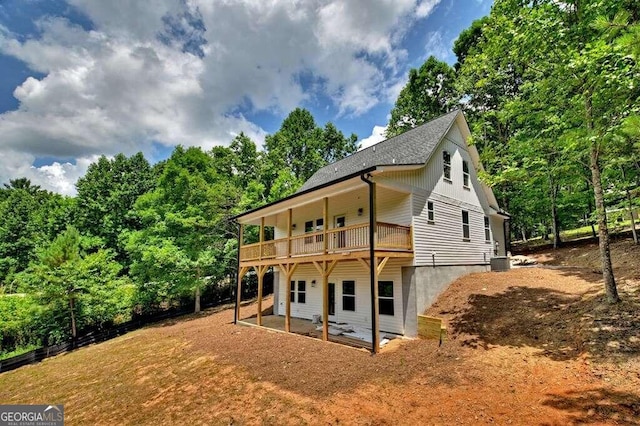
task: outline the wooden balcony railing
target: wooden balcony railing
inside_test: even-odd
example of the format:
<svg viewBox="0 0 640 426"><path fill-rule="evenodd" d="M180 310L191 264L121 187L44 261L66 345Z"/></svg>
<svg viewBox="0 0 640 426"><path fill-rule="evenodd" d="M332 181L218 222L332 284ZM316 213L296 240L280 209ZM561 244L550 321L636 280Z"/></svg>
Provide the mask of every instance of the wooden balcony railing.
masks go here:
<svg viewBox="0 0 640 426"><path fill-rule="evenodd" d="M315 255L323 254L325 245L324 239L326 234L322 231L290 237L290 241L286 238L255 243L242 246L240 252L240 261L281 258L296 256ZM359 224L347 227L330 229L326 231L327 244L327 252L332 253L365 249L369 247L369 224ZM411 228L407 226L377 222L377 239L375 248L380 249L412 251Z"/></svg>

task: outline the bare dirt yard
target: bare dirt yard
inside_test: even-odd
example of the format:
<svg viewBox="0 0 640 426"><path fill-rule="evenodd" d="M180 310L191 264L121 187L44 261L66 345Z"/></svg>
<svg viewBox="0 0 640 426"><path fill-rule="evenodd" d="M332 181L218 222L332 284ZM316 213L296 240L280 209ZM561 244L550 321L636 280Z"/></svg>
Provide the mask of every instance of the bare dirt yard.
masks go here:
<svg viewBox="0 0 640 426"><path fill-rule="evenodd" d="M365 351L305 337L232 324L233 310L210 311L135 331L119 338L0 375L0 403L64 403L67 424L332 424L382 425L414 424L521 424L525 425L607 424L640 425L640 281L633 268L621 265L619 287L623 303L611 307L604 302L601 280L593 264L570 264L578 256L567 250L537 254L539 260L556 266L515 269L505 273L476 273L456 281L427 313L445 318L450 336L440 348L435 341L407 340L374 356ZM248 305L243 316L255 313L255 305Z"/></svg>

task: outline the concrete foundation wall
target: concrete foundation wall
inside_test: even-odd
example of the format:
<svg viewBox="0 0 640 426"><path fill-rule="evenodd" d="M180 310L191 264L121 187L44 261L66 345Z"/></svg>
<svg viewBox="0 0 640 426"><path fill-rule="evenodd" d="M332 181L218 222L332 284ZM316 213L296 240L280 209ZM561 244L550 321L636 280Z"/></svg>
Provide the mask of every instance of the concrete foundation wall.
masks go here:
<svg viewBox="0 0 640 426"><path fill-rule="evenodd" d="M452 266L442 266L430 267L426 266L402 267L404 318L404 323L405 335L411 337L417 337L417 315L422 314L451 283L460 277L475 272L485 272L490 270L489 265L456 265Z"/></svg>

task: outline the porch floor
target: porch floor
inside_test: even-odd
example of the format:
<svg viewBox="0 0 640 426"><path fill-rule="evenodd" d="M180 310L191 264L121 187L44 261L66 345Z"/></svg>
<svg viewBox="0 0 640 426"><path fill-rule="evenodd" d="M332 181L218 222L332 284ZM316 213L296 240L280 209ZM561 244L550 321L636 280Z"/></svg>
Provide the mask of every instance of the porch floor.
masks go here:
<svg viewBox="0 0 640 426"><path fill-rule="evenodd" d="M291 317L290 330L293 333L318 339L322 339L322 330L315 329L322 324L313 324L311 320ZM364 348L368 350L371 348L371 343L357 338L349 337L345 335L333 335L329 334L329 341L350 346L357 348ZM262 326L268 328L283 331L285 330L285 317L277 315L262 315ZM390 342L399 341L399 336L384 332L381 332L381 339L386 337ZM256 325L257 321L256 315L240 321ZM336 324L329 321L329 327ZM387 344L381 348L391 346L396 346Z"/></svg>

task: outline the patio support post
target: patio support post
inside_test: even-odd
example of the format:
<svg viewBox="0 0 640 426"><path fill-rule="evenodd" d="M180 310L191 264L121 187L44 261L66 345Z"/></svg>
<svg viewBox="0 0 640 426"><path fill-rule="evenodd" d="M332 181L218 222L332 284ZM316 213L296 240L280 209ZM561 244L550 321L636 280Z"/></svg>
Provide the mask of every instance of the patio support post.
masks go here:
<svg viewBox="0 0 640 426"><path fill-rule="evenodd" d="M285 331L290 333L291 315L291 291L290 287L292 278L296 268L297 268L298 264L291 264L282 267L285 273L285 302L286 306L285 319Z"/></svg>
<svg viewBox="0 0 640 426"><path fill-rule="evenodd" d="M236 324L239 319L239 315L241 300L241 292L242 278L244 274L241 273L240 265L241 247L243 243L243 231L244 227L242 224L238 224L238 235L237 272L237 278L236 299L234 317L234 324Z"/></svg>
<svg viewBox="0 0 640 426"><path fill-rule="evenodd" d="M323 315L322 319L323 323L322 337L324 341L328 341L328 285L327 262L323 261L323 306Z"/></svg>
<svg viewBox="0 0 640 426"><path fill-rule="evenodd" d="M380 348L379 341L379 319L377 275L378 271L378 264L375 255L375 244L377 239L376 202L376 184L370 180L363 174L360 179L369 185L369 190L369 269L370 273L371 295L372 348L372 353L378 353Z"/></svg>
<svg viewBox="0 0 640 426"><path fill-rule="evenodd" d="M258 284L257 317L257 322L258 327L262 325L262 307L263 285L263 278L265 274L269 267L268 265L261 265L253 268L257 271Z"/></svg>

